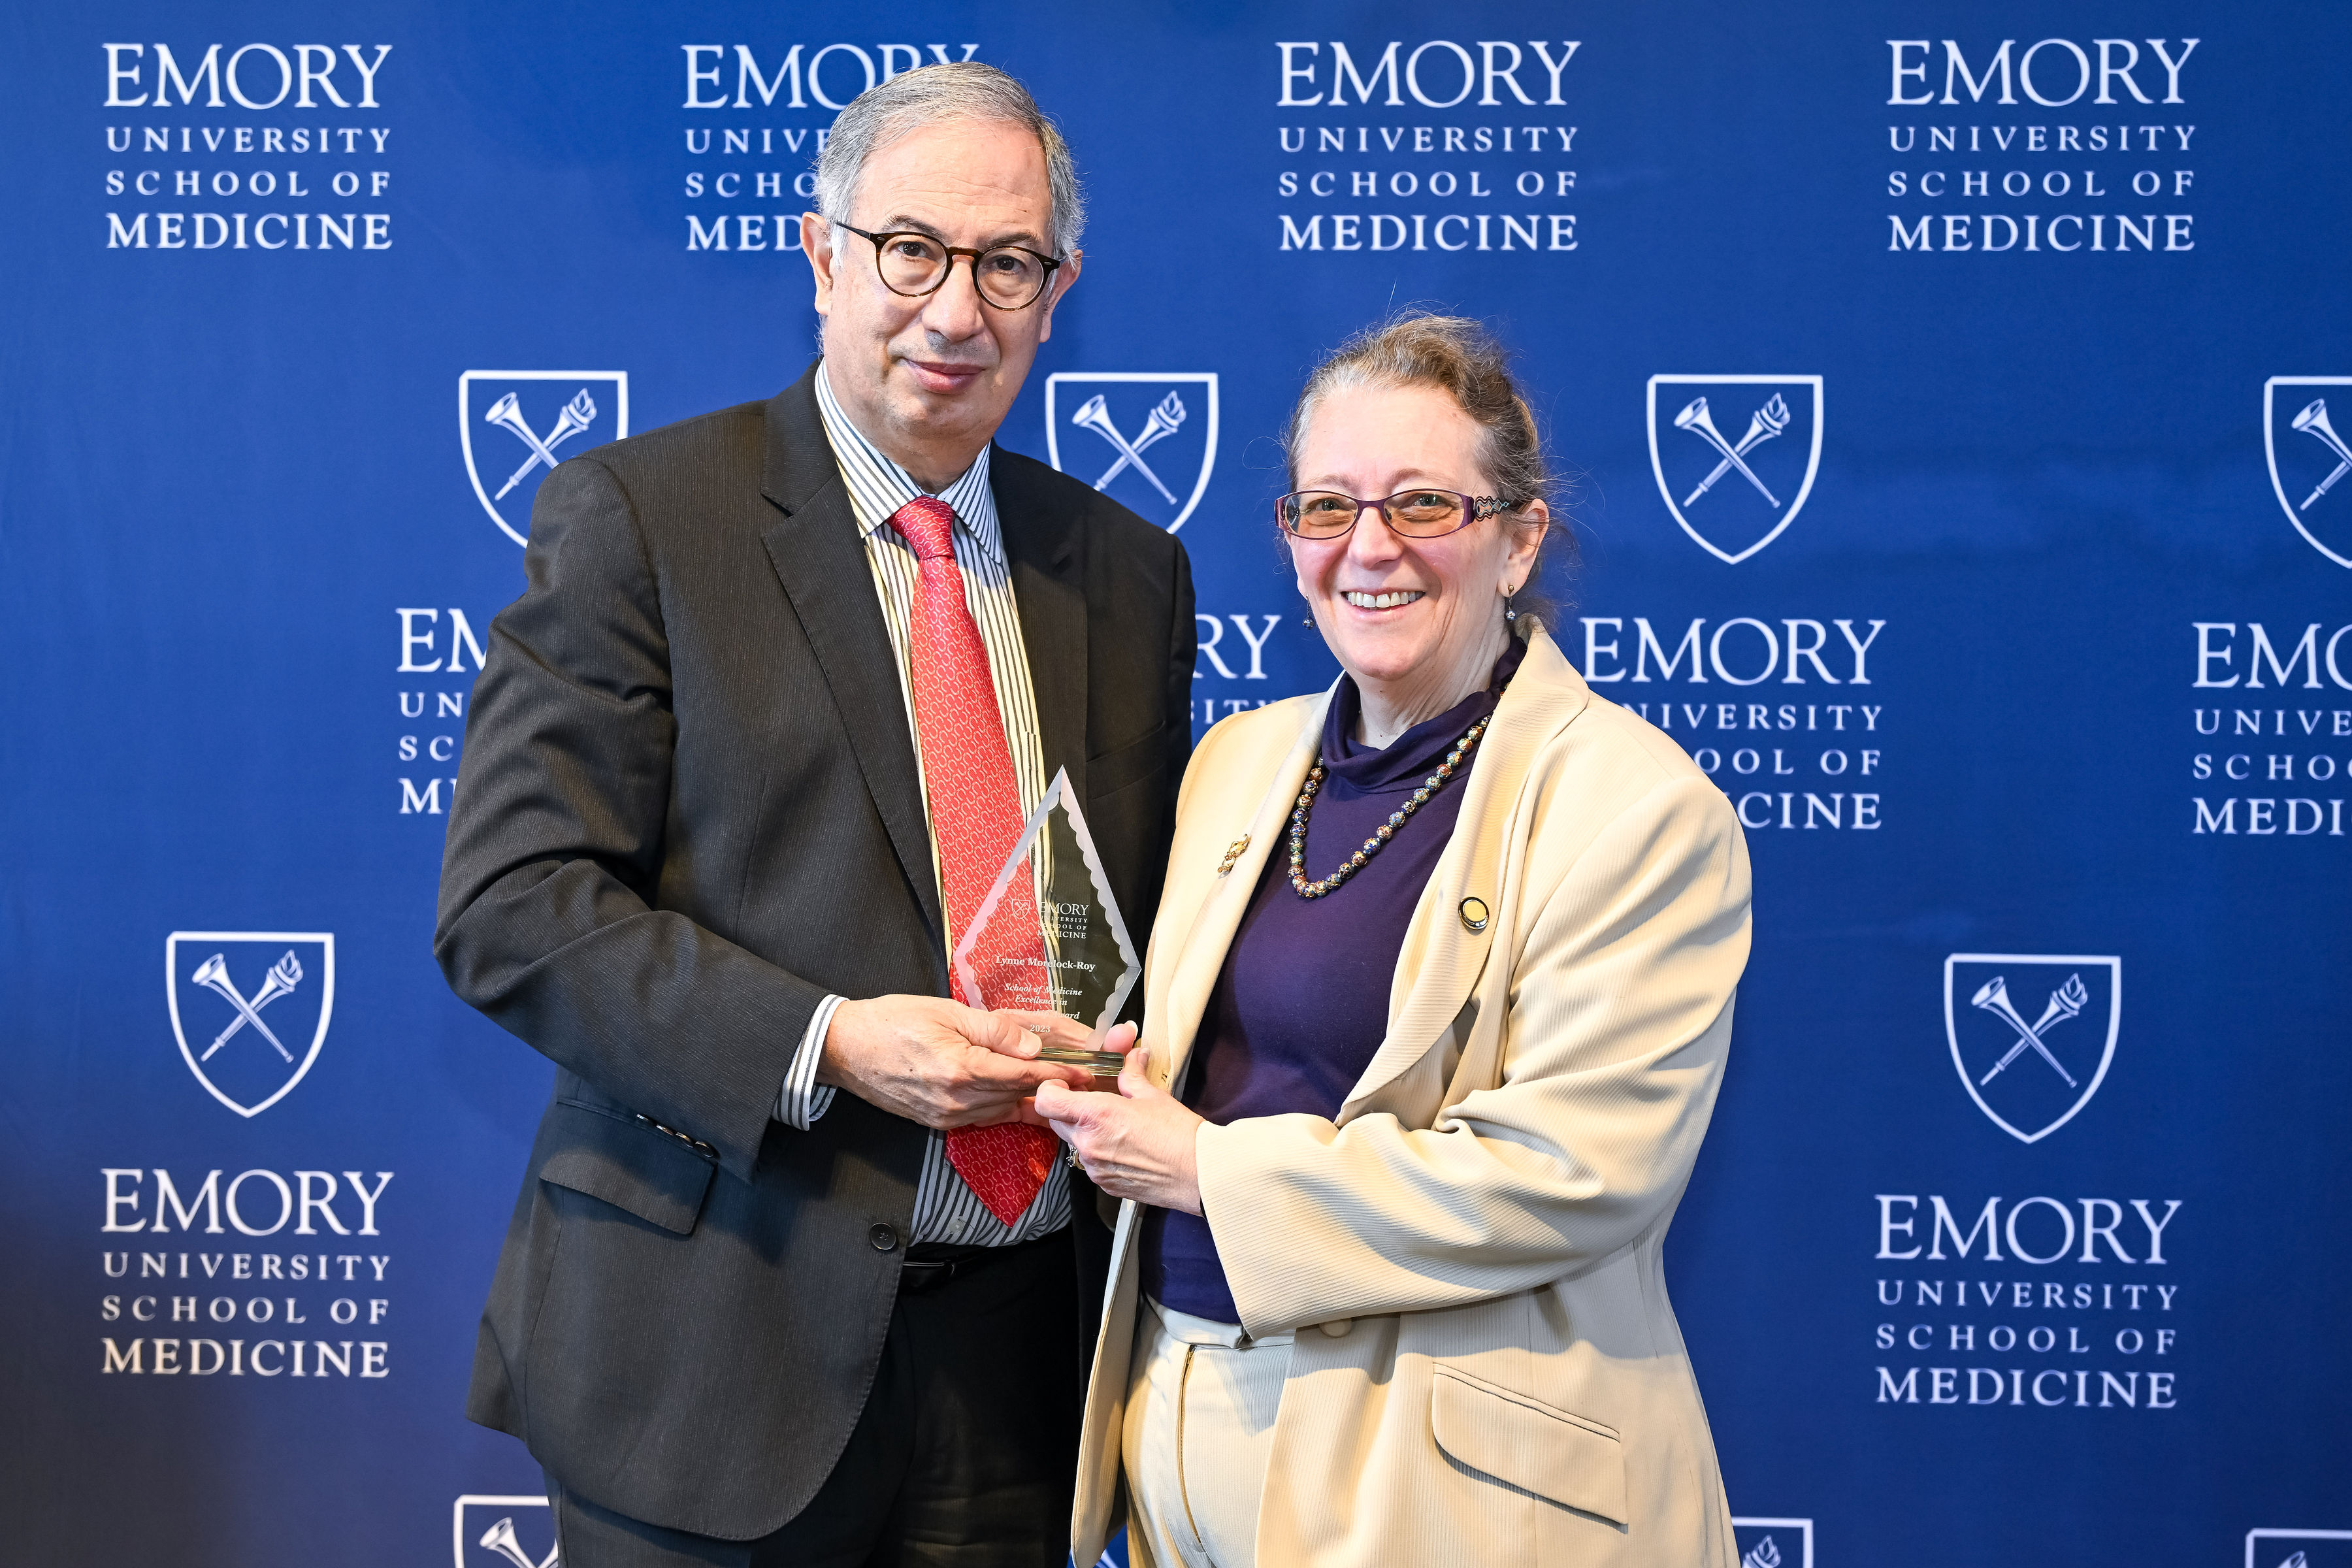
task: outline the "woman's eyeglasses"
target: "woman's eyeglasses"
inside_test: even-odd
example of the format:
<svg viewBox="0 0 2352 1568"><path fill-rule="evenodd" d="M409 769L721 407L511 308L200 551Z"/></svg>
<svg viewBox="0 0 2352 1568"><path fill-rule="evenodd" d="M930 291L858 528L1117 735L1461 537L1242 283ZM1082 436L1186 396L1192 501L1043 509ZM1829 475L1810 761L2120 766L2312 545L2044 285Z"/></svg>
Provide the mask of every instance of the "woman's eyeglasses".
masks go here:
<svg viewBox="0 0 2352 1568"><path fill-rule="evenodd" d="M1285 495L1277 500L1277 520L1283 530L1303 538L1329 539L1345 535L1357 524L1364 509L1377 510L1391 531L1407 538L1433 538L1455 531L1471 522L1514 510L1510 503L1500 498L1474 496L1436 489L1412 489L1370 501L1328 490L1304 490Z"/></svg>

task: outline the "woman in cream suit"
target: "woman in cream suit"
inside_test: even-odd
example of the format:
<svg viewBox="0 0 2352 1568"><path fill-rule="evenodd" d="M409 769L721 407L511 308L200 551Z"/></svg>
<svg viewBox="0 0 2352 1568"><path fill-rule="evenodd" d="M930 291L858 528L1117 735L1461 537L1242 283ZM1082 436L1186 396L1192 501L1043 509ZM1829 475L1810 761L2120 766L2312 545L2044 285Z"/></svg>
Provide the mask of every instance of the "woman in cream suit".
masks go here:
<svg viewBox="0 0 2352 1568"><path fill-rule="evenodd" d="M1549 525L1541 444L1496 347L1474 322L1419 315L1359 337L1310 378L1288 430L1291 490L1279 508L1300 589L1346 674L1330 691L1229 718L1206 735L1188 771L1148 971L1146 1023L1115 1095L1043 1088L1034 1105L1121 1210L1083 1439L1072 1551L1088 1564L1124 1521L1138 1566L1525 1564L1733 1568L1731 1526L1703 1406L1664 1286L1662 1247L1715 1103L1749 939L1749 864L1729 803L1668 738L1590 691L1532 615L1514 612Z"/></svg>

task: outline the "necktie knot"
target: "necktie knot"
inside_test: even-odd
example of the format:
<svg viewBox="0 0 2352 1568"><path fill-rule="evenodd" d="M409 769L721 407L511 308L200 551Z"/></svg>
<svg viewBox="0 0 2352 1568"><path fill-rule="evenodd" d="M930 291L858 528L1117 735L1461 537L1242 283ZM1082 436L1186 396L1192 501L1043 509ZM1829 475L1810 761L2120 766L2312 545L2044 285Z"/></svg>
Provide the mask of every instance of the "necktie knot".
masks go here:
<svg viewBox="0 0 2352 1568"><path fill-rule="evenodd" d="M907 542L919 562L943 558L953 560L952 532L955 514L950 505L933 496L920 496L906 503L889 520L890 524Z"/></svg>

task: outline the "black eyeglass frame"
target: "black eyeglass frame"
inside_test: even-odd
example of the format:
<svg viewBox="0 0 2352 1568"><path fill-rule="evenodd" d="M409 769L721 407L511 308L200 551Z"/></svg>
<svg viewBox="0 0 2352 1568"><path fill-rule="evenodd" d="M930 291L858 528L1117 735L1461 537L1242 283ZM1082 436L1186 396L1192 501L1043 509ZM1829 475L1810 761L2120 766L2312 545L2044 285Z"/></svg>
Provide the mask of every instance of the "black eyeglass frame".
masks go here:
<svg viewBox="0 0 2352 1568"><path fill-rule="evenodd" d="M1026 310L1045 293L1062 260L1019 245L1001 245L982 249L947 246L935 236L917 230L892 231L877 234L865 231L838 219L824 220L870 241L875 247L877 277L889 291L901 298L924 299L940 290L951 276L956 257L968 257L976 296L992 308L1008 311ZM980 283L978 263L984 256L1000 251L1016 251L1038 260L1045 268L1036 292L1017 305L1002 304L991 298ZM912 292L890 284L882 264L883 248L890 240L911 237L940 247L946 254L946 264L938 281L928 289Z"/></svg>
<svg viewBox="0 0 2352 1568"><path fill-rule="evenodd" d="M1427 539L1444 537L1486 518L1508 514L1525 504L1493 496L1474 496L1433 487L1420 487L1370 501L1329 489L1310 489L1286 493L1276 500L1277 526L1290 536L1321 542L1345 538L1358 524L1365 509L1377 510L1391 531L1404 538ZM1406 496L1447 495L1462 504L1462 520L1449 528L1432 532L1418 532L1400 527L1388 508ZM1330 495L1352 502L1356 510L1347 527L1332 533L1307 533L1286 521L1286 503L1308 495Z"/></svg>

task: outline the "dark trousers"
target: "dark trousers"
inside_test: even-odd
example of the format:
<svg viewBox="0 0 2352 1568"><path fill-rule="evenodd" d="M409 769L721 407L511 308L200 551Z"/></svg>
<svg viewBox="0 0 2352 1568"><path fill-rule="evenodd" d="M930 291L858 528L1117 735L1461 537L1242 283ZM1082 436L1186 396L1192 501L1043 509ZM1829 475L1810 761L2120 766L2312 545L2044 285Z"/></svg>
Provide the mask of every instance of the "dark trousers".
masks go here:
<svg viewBox="0 0 2352 1568"><path fill-rule="evenodd" d="M663 1529L622 1517L549 1483L563 1568L1053 1568L1066 1562L1083 1384L1091 1343L1080 1345L1082 1314L1069 1230L1020 1247L995 1249L921 1246L912 1249L874 1386L840 1459L808 1507L773 1534L735 1542ZM791 1399L791 1389L772 1389L754 1396Z"/></svg>

